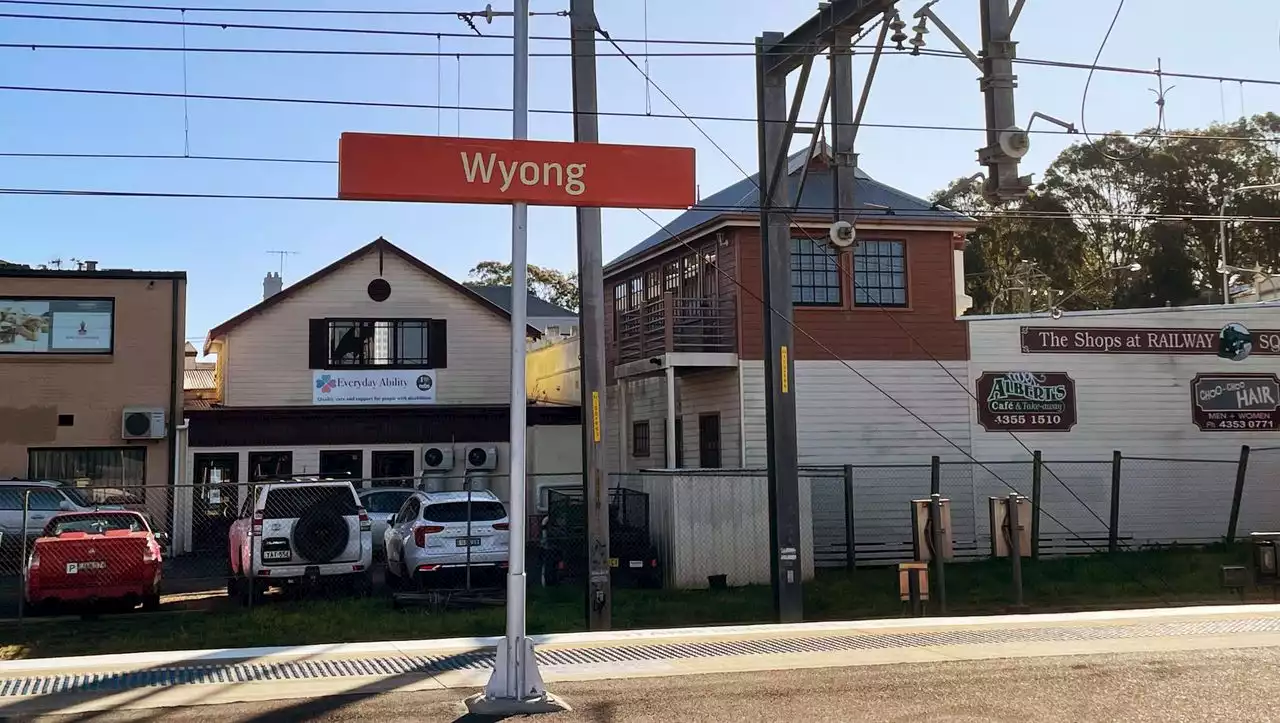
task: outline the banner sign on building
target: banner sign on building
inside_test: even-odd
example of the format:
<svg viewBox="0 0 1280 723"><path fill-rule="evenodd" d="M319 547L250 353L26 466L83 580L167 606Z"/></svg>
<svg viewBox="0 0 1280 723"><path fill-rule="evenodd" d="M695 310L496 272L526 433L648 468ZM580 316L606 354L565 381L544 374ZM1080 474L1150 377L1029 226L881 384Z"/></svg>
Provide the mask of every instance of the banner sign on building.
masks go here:
<svg viewBox="0 0 1280 723"><path fill-rule="evenodd" d="M1280 379L1274 374L1224 374L1199 374L1191 381L1193 421L1203 431L1275 431L1280 425Z"/></svg>
<svg viewBox="0 0 1280 723"><path fill-rule="evenodd" d="M111 354L113 347L114 300L105 298L22 298L0 297L0 353L105 354Z"/></svg>
<svg viewBox="0 0 1280 723"><path fill-rule="evenodd" d="M1050 326L1052 327L1021 327L1021 349L1023 353L1120 354L1212 355L1217 354L1221 329L1131 328ZM1280 330L1254 330L1252 354L1280 355Z"/></svg>
<svg viewBox="0 0 1280 723"><path fill-rule="evenodd" d="M1074 382L1067 374L1059 372L1002 372L984 372L977 381L976 398L978 422L988 431L1033 432L1068 432L1077 423L1076 396Z"/></svg>
<svg viewBox="0 0 1280 723"><path fill-rule="evenodd" d="M436 400L436 370L313 370L313 405L386 405L409 404L434 404Z"/></svg>

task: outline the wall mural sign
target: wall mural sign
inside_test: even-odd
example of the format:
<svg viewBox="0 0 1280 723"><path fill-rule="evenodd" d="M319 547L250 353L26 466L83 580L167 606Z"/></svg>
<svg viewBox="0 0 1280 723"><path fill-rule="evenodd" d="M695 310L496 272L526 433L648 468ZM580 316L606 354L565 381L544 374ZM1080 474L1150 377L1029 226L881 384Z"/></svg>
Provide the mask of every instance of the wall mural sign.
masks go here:
<svg viewBox="0 0 1280 723"><path fill-rule="evenodd" d="M1191 381L1193 421L1203 431L1275 431L1280 425L1280 380L1275 374L1222 374L1199 374Z"/></svg>
<svg viewBox="0 0 1280 723"><path fill-rule="evenodd" d="M1031 432L1068 432L1077 422L1075 383L1067 374L1059 372L1000 371L983 373L976 382L977 414L979 423L988 431Z"/></svg>
<svg viewBox="0 0 1280 723"><path fill-rule="evenodd" d="M1054 326L1050 327L1020 327L1022 353L1119 354L1217 355L1222 329L1127 328ZM1252 331L1253 341L1252 354L1280 355L1280 330Z"/></svg>

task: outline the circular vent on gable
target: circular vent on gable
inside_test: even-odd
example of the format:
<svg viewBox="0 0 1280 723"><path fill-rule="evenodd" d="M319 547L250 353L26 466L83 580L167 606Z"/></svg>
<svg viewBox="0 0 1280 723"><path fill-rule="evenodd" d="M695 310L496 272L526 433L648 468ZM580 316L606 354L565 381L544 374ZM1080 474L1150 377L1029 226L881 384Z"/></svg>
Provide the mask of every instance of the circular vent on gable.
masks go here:
<svg viewBox="0 0 1280 723"><path fill-rule="evenodd" d="M368 284L367 291L369 297L376 302L384 302L391 296L391 286L385 279L379 278L373 280Z"/></svg>

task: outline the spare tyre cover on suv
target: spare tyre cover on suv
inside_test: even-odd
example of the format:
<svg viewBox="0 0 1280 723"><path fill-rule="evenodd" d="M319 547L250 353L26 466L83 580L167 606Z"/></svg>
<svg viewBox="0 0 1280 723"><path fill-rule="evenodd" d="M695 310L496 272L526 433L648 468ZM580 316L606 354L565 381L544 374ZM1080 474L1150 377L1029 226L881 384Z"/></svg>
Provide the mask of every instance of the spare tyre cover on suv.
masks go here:
<svg viewBox="0 0 1280 723"><path fill-rule="evenodd" d="M292 535L294 549L303 557L312 562L319 563L326 563L338 557L347 546L350 536L350 531L347 520L335 511L321 508L314 508L304 513L294 525Z"/></svg>

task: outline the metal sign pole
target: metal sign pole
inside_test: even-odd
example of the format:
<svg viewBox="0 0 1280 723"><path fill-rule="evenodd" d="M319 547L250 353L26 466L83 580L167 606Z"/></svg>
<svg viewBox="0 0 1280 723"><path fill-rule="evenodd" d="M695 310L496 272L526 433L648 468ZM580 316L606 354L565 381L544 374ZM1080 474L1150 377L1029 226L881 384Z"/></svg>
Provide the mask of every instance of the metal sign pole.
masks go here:
<svg viewBox="0 0 1280 723"><path fill-rule="evenodd" d="M548 694L538 671L532 643L526 636L526 600L527 582L525 569L527 480L526 475L526 419L527 397L525 383L527 288L527 202L517 201L512 204L512 253L510 411L509 569L507 583L506 638L498 647L494 670L483 692L467 700L470 713L482 715L513 715L564 710L565 706ZM528 133L528 82L529 0L514 0L513 136L514 140L526 140Z"/></svg>

